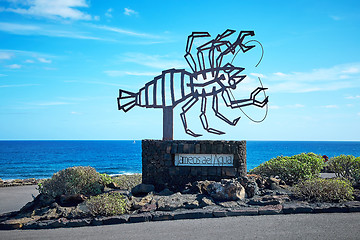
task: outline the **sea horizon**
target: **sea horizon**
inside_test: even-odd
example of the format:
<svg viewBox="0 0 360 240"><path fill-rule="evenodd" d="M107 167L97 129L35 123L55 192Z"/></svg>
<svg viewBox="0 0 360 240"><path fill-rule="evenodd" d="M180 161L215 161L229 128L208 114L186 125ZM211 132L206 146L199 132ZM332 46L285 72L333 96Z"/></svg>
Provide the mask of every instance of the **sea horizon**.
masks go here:
<svg viewBox="0 0 360 240"><path fill-rule="evenodd" d="M142 173L141 146L141 140L0 140L0 178L4 180L15 179L38 178L48 178L58 171L65 168L75 166L91 166L101 173L106 173L112 175ZM253 169L262 163L278 156L290 156L306 152L312 152L322 155L326 155L331 158L342 154L349 155L360 156L360 141L288 141L280 140L276 141L256 140L246 140L247 144L247 170ZM226 141L237 141L235 140L223 140Z"/></svg>
<svg viewBox="0 0 360 240"><path fill-rule="evenodd" d="M0 139L0 141L133 141L152 140L162 140L160 139L151 139L146 138L142 139ZM267 142L360 142L360 140L242 140L244 139L236 140L232 139L232 140L227 139L225 140L208 140L211 141L246 141ZM194 140L184 139L183 139L174 139L174 141L200 141L205 139Z"/></svg>

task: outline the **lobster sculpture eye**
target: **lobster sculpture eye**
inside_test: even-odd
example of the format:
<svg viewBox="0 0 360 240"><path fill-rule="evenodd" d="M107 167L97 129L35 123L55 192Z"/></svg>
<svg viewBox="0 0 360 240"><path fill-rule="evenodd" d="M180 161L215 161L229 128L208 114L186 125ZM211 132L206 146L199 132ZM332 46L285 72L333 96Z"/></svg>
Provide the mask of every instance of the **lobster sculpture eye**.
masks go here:
<svg viewBox="0 0 360 240"><path fill-rule="evenodd" d="M229 73L233 71L234 66L232 64L228 63L227 63L224 68L224 72Z"/></svg>
<svg viewBox="0 0 360 240"><path fill-rule="evenodd" d="M235 88L236 84L235 86L235 80L232 78L231 77L228 81L228 83L231 88Z"/></svg>

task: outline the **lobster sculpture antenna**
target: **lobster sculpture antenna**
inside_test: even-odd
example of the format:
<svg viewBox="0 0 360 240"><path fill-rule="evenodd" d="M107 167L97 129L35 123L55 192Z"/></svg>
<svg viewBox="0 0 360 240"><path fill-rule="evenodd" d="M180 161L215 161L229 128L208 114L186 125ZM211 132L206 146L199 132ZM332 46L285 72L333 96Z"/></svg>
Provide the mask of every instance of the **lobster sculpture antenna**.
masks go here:
<svg viewBox="0 0 360 240"><path fill-rule="evenodd" d="M235 89L240 82L247 76L241 73L245 68L233 66L231 61L223 65L223 57L231 53L235 57L241 50L244 54L256 46L247 44L254 41L262 45L254 39L244 43L245 36L255 36L254 31L241 31L236 40L232 43L225 39L236 32L233 30L227 29L224 33L218 35L213 39L196 48L196 56L192 54L194 38L199 38L210 37L209 32L193 32L187 39L185 59L193 72L189 72L184 69L170 69L162 71L162 73L149 82L136 93L131 92L120 89L117 101L119 110L126 112L136 106L148 108L163 108L163 140L173 140L173 110L178 104L183 103L180 116L186 133L194 137L202 136L189 128L186 116L187 112L201 99L201 110L200 119L203 127L207 132L219 135L226 133L209 126L206 114L207 97L212 97L212 109L217 117L230 125L235 126L241 118L229 119L219 112L218 96L221 96L227 107L243 109L240 108L252 105L263 108L268 102L268 97L265 93L266 88L263 87L259 77L261 86L251 92L249 98L236 100L232 94L231 89ZM264 92L264 99L261 101L255 99L260 92ZM207 60L206 62L204 52L208 52Z"/></svg>

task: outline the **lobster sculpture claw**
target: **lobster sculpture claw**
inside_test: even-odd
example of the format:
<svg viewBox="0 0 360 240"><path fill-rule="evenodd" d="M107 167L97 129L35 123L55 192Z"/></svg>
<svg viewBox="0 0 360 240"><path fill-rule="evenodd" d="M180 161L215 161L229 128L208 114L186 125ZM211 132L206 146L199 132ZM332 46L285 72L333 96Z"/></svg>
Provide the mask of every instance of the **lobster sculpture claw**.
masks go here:
<svg viewBox="0 0 360 240"><path fill-rule="evenodd" d="M186 71L185 69L170 69L162 71L162 73L147 83L136 93L134 93L120 89L117 101L119 110L126 112L136 106L148 108L175 108L178 104L182 104L180 116L186 133L194 137L198 137L203 135L196 133L189 128L186 117L186 113L201 99L201 110L200 119L203 127L207 132L220 135L225 133L209 126L206 114L207 97L212 97L212 109L217 117L230 125L235 126L241 117L231 120L220 113L219 108L218 97L221 96L227 107L236 108L240 108L252 105L263 108L268 102L268 98L265 94L265 89L262 85L251 92L249 98L237 100L233 98L231 90L236 88L246 76L242 73L245 68L235 66L230 63L222 64L224 57L228 54L236 55L240 51L245 53L255 47L255 45L247 45L243 42L246 36L254 36L254 31L241 31L236 40L232 43L224 39L235 33L235 30L227 29L224 33L220 34L215 38L196 48L197 52L195 58L192 53L192 46L195 38L211 37L208 32L193 32L187 39L185 59L193 72ZM264 99L260 101L256 99L260 92L264 92ZM208 52L208 60L205 65L205 52Z"/></svg>

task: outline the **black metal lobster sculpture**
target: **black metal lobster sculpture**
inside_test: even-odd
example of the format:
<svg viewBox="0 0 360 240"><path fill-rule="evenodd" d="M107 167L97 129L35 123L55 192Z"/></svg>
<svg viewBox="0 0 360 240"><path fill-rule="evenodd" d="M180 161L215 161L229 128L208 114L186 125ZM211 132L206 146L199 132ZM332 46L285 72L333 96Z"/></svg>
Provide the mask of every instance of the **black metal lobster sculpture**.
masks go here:
<svg viewBox="0 0 360 240"><path fill-rule="evenodd" d="M261 101L257 100L256 97L259 93L268 89L261 86L251 92L249 98L236 100L232 98L231 89L236 89L237 85L247 76L242 74L244 68L234 66L229 62L222 66L223 57L229 54L236 55L240 51L245 53L255 47L255 45L245 45L253 40L244 43L245 37L255 35L253 31L241 31L236 40L232 43L224 39L236 32L229 29L220 34L214 39L196 48L197 53L195 58L191 52L194 39L197 38L210 37L209 32L194 32L188 36L185 58L190 67L193 72L189 72L184 69L169 69L164 71L147 84L136 93L134 93L120 89L117 100L118 104L118 109L126 112L135 106L150 108L175 108L178 104L183 103L181 117L184 128L186 133L194 137L201 136L190 129L187 123L186 116L187 111L197 103L201 99L201 111L200 118L203 128L210 133L217 134L224 134L224 132L210 127L207 120L206 111L207 98L212 96L212 108L216 116L227 123L235 126L241 117L231 120L220 113L219 109L218 98L220 94L227 106L233 108L240 108L252 105L263 108L268 102L268 97L264 94L265 98ZM208 67L206 67L205 61L204 52L208 52Z"/></svg>

